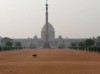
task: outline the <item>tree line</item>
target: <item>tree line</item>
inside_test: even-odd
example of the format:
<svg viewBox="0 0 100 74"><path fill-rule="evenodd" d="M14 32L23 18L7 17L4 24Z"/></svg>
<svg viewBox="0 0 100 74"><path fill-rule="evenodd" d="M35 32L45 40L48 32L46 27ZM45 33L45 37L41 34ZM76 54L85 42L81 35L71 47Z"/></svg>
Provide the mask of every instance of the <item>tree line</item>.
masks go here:
<svg viewBox="0 0 100 74"><path fill-rule="evenodd" d="M11 39L7 37L3 38L2 38L0 47L0 51L4 51L17 49L22 49L21 42L15 42L14 44L13 39Z"/></svg>
<svg viewBox="0 0 100 74"><path fill-rule="evenodd" d="M100 42L98 41L95 40L97 39L93 39L89 38L90 39L87 39L82 42L76 43L72 43L70 47L70 48L74 49L78 50L76 49L86 51L96 52L100 52Z"/></svg>

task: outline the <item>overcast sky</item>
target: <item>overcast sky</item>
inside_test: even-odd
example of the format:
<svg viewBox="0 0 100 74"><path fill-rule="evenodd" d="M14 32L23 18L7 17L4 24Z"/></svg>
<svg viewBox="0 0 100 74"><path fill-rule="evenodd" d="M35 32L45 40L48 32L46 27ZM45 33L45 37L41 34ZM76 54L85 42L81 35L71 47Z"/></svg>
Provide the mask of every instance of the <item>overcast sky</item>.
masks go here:
<svg viewBox="0 0 100 74"><path fill-rule="evenodd" d="M48 1L49 7L49 21L53 26L55 29L56 38L57 37L60 35L62 35L62 37L67 38L65 37L72 38L87 38L100 35L100 0L50 0ZM45 0L0 0L0 36L4 37L17 38L26 38L30 37L31 38L35 36L33 35L37 35L39 38L41 35L41 29L43 26L45 22Z"/></svg>

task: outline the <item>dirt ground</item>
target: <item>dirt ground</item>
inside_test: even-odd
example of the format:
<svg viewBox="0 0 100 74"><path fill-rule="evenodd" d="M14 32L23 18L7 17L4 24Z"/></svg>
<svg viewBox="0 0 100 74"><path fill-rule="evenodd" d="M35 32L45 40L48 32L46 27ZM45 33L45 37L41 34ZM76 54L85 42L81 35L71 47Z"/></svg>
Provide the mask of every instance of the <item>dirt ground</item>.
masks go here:
<svg viewBox="0 0 100 74"><path fill-rule="evenodd" d="M24 50L20 50L8 51L0 52L0 74L100 74L100 53L91 52L70 50L71 49L22 49ZM34 57L31 55L36 54L37 54L37 57Z"/></svg>

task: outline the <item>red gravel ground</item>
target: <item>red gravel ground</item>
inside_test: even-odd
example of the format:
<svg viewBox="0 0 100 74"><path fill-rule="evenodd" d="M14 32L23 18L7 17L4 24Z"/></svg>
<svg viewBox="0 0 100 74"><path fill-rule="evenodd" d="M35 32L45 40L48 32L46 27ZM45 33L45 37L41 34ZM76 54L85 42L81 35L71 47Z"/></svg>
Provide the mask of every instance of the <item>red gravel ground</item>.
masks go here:
<svg viewBox="0 0 100 74"><path fill-rule="evenodd" d="M100 74L100 53L90 52L80 51L76 50L78 51L67 49L22 49L24 50L20 50L8 51L0 52L0 74ZM37 54L38 56L36 57L32 57L33 54Z"/></svg>

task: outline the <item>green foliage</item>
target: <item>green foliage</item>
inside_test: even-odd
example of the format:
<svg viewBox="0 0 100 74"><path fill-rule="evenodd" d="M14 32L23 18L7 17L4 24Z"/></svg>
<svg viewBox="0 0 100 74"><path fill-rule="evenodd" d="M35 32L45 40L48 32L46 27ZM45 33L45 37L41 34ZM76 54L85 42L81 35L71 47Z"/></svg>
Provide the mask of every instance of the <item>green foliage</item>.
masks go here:
<svg viewBox="0 0 100 74"><path fill-rule="evenodd" d="M2 38L1 42L9 42L13 40L7 37L3 37L5 38Z"/></svg>
<svg viewBox="0 0 100 74"><path fill-rule="evenodd" d="M6 47L12 47L12 42L6 42Z"/></svg>
<svg viewBox="0 0 100 74"><path fill-rule="evenodd" d="M84 42L80 42L78 43L79 47L84 47Z"/></svg>
<svg viewBox="0 0 100 74"><path fill-rule="evenodd" d="M2 51L2 47L0 45L0 51Z"/></svg>
<svg viewBox="0 0 100 74"><path fill-rule="evenodd" d="M100 46L100 42L99 41L95 43L97 45L95 46Z"/></svg>
<svg viewBox="0 0 100 74"><path fill-rule="evenodd" d="M76 49L88 51L95 52L100 52L100 45L99 47L100 43L100 42L98 42L94 43L96 42L92 39L87 39L82 42L80 42L79 41L78 46L74 43L71 44L71 48ZM98 46L93 45L96 44Z"/></svg>
<svg viewBox="0 0 100 74"><path fill-rule="evenodd" d="M16 42L15 46L13 46L13 39L7 38L9 37L4 37L4 39L3 37L1 41L2 45L1 47L0 45L0 51L4 51L17 49L22 49L21 44L21 42Z"/></svg>
<svg viewBox="0 0 100 74"><path fill-rule="evenodd" d="M89 46L93 46L94 44L94 40L90 39L86 39L84 42L85 46L88 47Z"/></svg>

